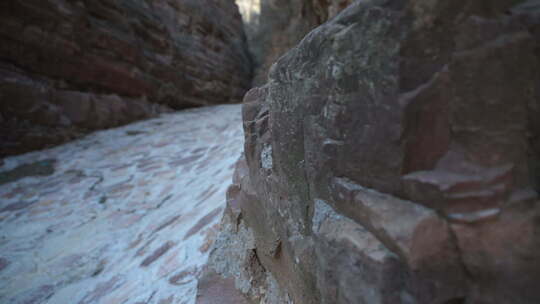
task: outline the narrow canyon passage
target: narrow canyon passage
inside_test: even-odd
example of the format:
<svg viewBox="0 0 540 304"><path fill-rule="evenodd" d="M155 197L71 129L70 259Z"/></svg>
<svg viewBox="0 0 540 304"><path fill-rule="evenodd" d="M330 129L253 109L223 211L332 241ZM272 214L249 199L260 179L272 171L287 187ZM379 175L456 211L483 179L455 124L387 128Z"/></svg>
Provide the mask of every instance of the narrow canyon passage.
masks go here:
<svg viewBox="0 0 540 304"><path fill-rule="evenodd" d="M211 243L215 237L225 204L225 191L230 183L234 163L241 153L243 140L241 125L240 105L226 105L186 110L114 129L98 132L76 141L47 150L6 158L0 169L0 303L195 303L197 277L206 262Z"/></svg>
<svg viewBox="0 0 540 304"><path fill-rule="evenodd" d="M26 0L0 2L0 304L540 304L540 123L540 0Z"/></svg>

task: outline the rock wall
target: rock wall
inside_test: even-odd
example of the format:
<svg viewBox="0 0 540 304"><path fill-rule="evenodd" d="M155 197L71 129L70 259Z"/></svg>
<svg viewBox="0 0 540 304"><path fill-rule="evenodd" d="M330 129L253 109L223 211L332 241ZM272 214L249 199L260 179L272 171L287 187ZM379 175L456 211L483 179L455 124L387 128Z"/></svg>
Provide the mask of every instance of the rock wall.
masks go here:
<svg viewBox="0 0 540 304"><path fill-rule="evenodd" d="M228 206L207 272L235 282L236 287L254 303L337 304L341 303L466 304L540 303L540 291L537 287L540 276L540 123L540 66L538 49L540 40L540 6L537 1L490 0L480 1L363 0L354 3L336 18L311 32L273 66L267 85L250 90L244 100L245 155L237 165L234 181L228 192Z"/></svg>
<svg viewBox="0 0 540 304"><path fill-rule="evenodd" d="M298 43L309 31L325 22L336 14L352 2L351 0L250 0L236 0L244 9L244 16L249 15L250 18L244 21L247 25L250 48L254 56L257 67L254 80L255 85L261 85L265 83L270 66L281 56Z"/></svg>
<svg viewBox="0 0 540 304"><path fill-rule="evenodd" d="M191 106L239 102L251 83L251 61L247 48L241 18L233 0L123 0L119 1L97 0L72 1L60 0L29 0L25 1L1 1L0 11L0 156L29 150L64 141L88 130L107 128L150 116L168 109L179 109Z"/></svg>

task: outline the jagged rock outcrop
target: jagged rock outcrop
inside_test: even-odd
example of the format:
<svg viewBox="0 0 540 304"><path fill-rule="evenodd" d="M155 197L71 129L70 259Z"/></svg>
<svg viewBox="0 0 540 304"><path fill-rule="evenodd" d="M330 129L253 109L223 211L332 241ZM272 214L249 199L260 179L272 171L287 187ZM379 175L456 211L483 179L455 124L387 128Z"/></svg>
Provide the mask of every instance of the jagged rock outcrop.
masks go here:
<svg viewBox="0 0 540 304"><path fill-rule="evenodd" d="M311 30L325 22L334 16L352 2L351 0L242 0L237 0L245 12L244 16L248 15L249 7L253 10L248 19L244 18L248 29L248 35L250 42L250 48L254 56L257 66L254 81L255 84L260 85L265 84L270 66L281 56L294 46Z"/></svg>
<svg viewBox="0 0 540 304"><path fill-rule="evenodd" d="M336 304L342 303L471 304L540 303L540 291L537 287L540 277L540 123L540 57L540 6L537 1L490 0L480 1L363 0L357 1L331 21L313 31L273 66L267 84L248 93L244 100L245 157L238 162L234 182L228 192L228 206L207 272L236 280L236 287L255 303Z"/></svg>
<svg viewBox="0 0 540 304"><path fill-rule="evenodd" d="M3 1L0 5L0 138L0 156L41 147L63 141L89 129L106 128L151 116L168 108L178 109L199 105L239 102L251 83L251 60L248 53L241 18L233 0L154 0L150 1L136 0L110 1L102 0L69 1L61 0L30 0L26 1Z"/></svg>

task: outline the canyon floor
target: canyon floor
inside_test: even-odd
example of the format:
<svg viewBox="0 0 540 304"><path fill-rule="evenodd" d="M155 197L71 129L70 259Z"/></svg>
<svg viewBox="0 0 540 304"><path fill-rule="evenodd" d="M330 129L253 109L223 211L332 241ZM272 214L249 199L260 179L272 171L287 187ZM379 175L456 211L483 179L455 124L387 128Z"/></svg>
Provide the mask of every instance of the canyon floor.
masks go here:
<svg viewBox="0 0 540 304"><path fill-rule="evenodd" d="M76 141L50 149L4 159L4 163L0 167L0 303L103 303L190 304L195 302L198 276L207 259L211 244L216 234L225 203L225 191L230 183L234 164L240 155L243 145L240 104L193 109L166 115L114 129L94 133Z"/></svg>

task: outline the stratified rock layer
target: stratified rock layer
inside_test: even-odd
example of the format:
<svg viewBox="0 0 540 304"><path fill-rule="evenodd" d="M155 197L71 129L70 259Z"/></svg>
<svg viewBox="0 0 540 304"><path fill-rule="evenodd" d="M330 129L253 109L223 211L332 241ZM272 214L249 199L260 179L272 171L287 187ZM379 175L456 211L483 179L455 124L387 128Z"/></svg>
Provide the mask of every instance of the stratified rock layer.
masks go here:
<svg viewBox="0 0 540 304"><path fill-rule="evenodd" d="M56 0L52 1L30 0L26 1L3 1L0 5L0 126L0 156L38 148L63 141L87 130L106 128L151 116L168 108L176 109L199 105L239 102L251 83L251 60L248 53L241 18L233 0L155 0L151 1L135 0L110 1L104 0L75 1Z"/></svg>
<svg viewBox="0 0 540 304"><path fill-rule="evenodd" d="M236 287L253 300L268 303L384 303L467 304L540 303L540 291L537 287L540 276L540 202L538 197L540 174L540 111L540 67L538 53L540 38L539 5L534 1L419 1L364 0L356 2L331 21L313 31L274 65L265 86L251 90L244 99L245 158L238 162L234 184L229 190L228 206L216 247L211 255L209 269L226 277L236 277Z"/></svg>
<svg viewBox="0 0 540 304"><path fill-rule="evenodd" d="M142 304L194 304L197 291L197 281L218 231L221 216L225 206L225 194L243 143L240 105L222 105L186 110L113 129L95 132L82 139L49 149L6 158L0 166L0 304L35 304L39 303L72 304ZM213 285L214 294L220 293L219 285Z"/></svg>

